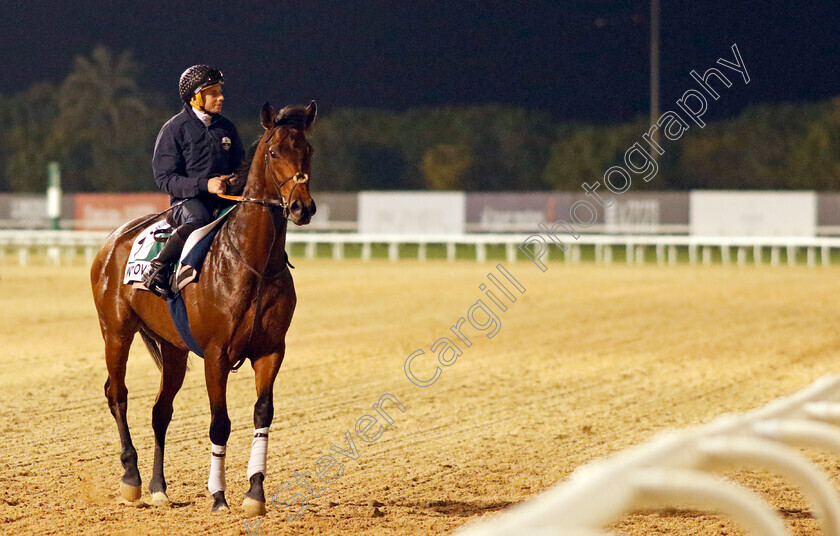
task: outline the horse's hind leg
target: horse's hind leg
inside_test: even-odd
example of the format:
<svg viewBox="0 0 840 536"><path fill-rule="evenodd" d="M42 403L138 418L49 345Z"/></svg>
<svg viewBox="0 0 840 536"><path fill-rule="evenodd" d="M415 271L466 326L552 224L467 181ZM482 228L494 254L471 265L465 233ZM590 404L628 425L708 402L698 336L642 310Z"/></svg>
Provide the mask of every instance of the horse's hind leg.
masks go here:
<svg viewBox="0 0 840 536"><path fill-rule="evenodd" d="M153 473L149 486L152 505L166 505L170 502L166 492L167 487L164 475L164 453L166 432L172 416L174 399L183 383L187 366L188 352L162 341L158 345L161 356L161 385L152 413L152 424L155 436L155 447Z"/></svg>
<svg viewBox="0 0 840 536"><path fill-rule="evenodd" d="M127 358L134 333L127 335L116 333L105 333L105 341L106 361L108 372L108 378L105 383L105 393L111 413L116 421L120 437L122 449L120 458L124 469L124 474L121 479L120 493L123 498L129 501L135 501L140 498L141 490L141 480L137 465L137 454L131 440L127 419L127 388L125 382Z"/></svg>
<svg viewBox="0 0 840 536"><path fill-rule="evenodd" d="M284 350L277 353L266 355L255 360L252 365L255 372L255 380L257 395L257 401L254 407L254 424L255 428L247 474L250 486L242 505L247 516L265 515L266 511L264 489L269 428L273 419L274 410L273 399L273 386L284 357Z"/></svg>

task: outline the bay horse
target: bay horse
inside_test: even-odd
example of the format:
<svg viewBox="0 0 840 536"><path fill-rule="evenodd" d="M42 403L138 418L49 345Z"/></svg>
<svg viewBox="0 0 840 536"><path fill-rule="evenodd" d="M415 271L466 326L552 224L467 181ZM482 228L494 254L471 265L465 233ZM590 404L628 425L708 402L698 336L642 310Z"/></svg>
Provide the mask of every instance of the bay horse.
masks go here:
<svg viewBox="0 0 840 536"><path fill-rule="evenodd" d="M315 101L306 106L289 106L277 112L266 102L259 116L265 131L253 150L253 158L238 171L245 183L242 195L222 226L207 254L199 280L185 287L182 293L194 340L204 349L204 372L210 407L211 464L208 488L213 498L212 511L229 510L225 495L224 456L231 425L227 410L226 391L228 375L248 357L255 373L256 401L254 408L255 431L247 474L250 485L242 505L247 515L265 515L264 481L269 427L274 416L273 386L285 354L285 338L296 304L296 296L285 253L287 222L305 226L317 209L308 189L313 150L306 136L317 114ZM111 414L115 417L122 447L120 459L124 470L120 486L120 496L129 501L140 500L141 480L127 421L126 362L134 335L139 332L161 372L161 383L151 416L155 440L153 472L149 487L152 505L169 505L163 468L166 432L173 413L173 401L184 380L188 358L188 348L177 331L165 301L151 293L123 284L124 269L142 218L114 230L96 256L91 267L92 289L104 343L108 375L104 388Z"/></svg>

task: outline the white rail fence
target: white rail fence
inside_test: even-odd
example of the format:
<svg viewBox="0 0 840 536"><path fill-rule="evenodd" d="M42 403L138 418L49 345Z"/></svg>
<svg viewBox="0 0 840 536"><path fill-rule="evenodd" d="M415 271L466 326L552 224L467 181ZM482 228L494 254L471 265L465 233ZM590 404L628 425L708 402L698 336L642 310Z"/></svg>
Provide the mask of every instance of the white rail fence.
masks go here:
<svg viewBox="0 0 840 536"><path fill-rule="evenodd" d="M729 516L751 533L762 536L784 536L790 534L779 515L753 491L730 481L708 474L704 471L737 468L767 469L796 483L802 491L825 535L840 536L840 498L827 476L798 451L797 447L815 447L840 457L840 417L840 375L823 378L798 393L748 413L724 416L704 426L660 435L643 444L603 460L597 460L579 468L566 480L532 499L456 531L456 536L549 535L604 535L603 527L631 512L665 507L684 506L716 511Z"/></svg>
<svg viewBox="0 0 840 536"><path fill-rule="evenodd" d="M626 264L641 264L651 261L661 264L676 264L681 254L692 264L698 263L709 264L719 261L725 264L769 263L773 265L781 264L784 251L787 264L805 263L810 266L831 264L832 250L840 250L840 237L731 237L668 235L625 235L589 234L580 236L577 241L565 236L567 248L565 252L543 235L548 250L554 259L561 255L566 262L581 263L584 247L592 252L595 263L611 264L621 253ZM421 235L292 232L287 235L287 245L302 245L306 258L316 257L319 245L330 247L333 259L346 258L349 246L356 246L362 259L371 259L373 246L385 246L389 260L398 260L405 245L416 249L416 259L427 260L429 247L443 247L446 260L456 260L459 248L467 248L478 262L486 261L490 247L503 248L506 261L528 260L519 247L533 235L509 234ZM89 263L108 233L90 231L0 230L0 255L17 255L19 264L26 265L33 253L43 251L53 264L69 263L81 252Z"/></svg>

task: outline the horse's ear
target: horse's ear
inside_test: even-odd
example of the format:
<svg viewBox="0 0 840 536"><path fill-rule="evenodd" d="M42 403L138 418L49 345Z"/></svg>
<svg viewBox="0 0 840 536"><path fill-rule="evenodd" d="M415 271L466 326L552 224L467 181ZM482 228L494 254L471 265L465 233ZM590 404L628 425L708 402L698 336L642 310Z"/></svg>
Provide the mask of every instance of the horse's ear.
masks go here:
<svg viewBox="0 0 840 536"><path fill-rule="evenodd" d="M262 125L264 129L268 130L274 127L277 113L272 107L268 101L263 106L260 113L260 120Z"/></svg>
<svg viewBox="0 0 840 536"><path fill-rule="evenodd" d="M316 118L317 114L317 107L316 103L313 99L310 104L306 107L307 115L305 125L305 129L309 129L314 122Z"/></svg>

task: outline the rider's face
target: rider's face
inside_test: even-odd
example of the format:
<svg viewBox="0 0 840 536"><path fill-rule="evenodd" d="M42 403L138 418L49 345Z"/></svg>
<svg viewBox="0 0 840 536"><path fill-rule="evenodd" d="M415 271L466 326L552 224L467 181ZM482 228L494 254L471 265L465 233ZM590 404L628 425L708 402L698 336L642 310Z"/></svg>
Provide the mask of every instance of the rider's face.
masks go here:
<svg viewBox="0 0 840 536"><path fill-rule="evenodd" d="M218 84L203 90L202 91L204 102L204 108L209 113L219 113L221 112L224 99L222 92L222 86Z"/></svg>

